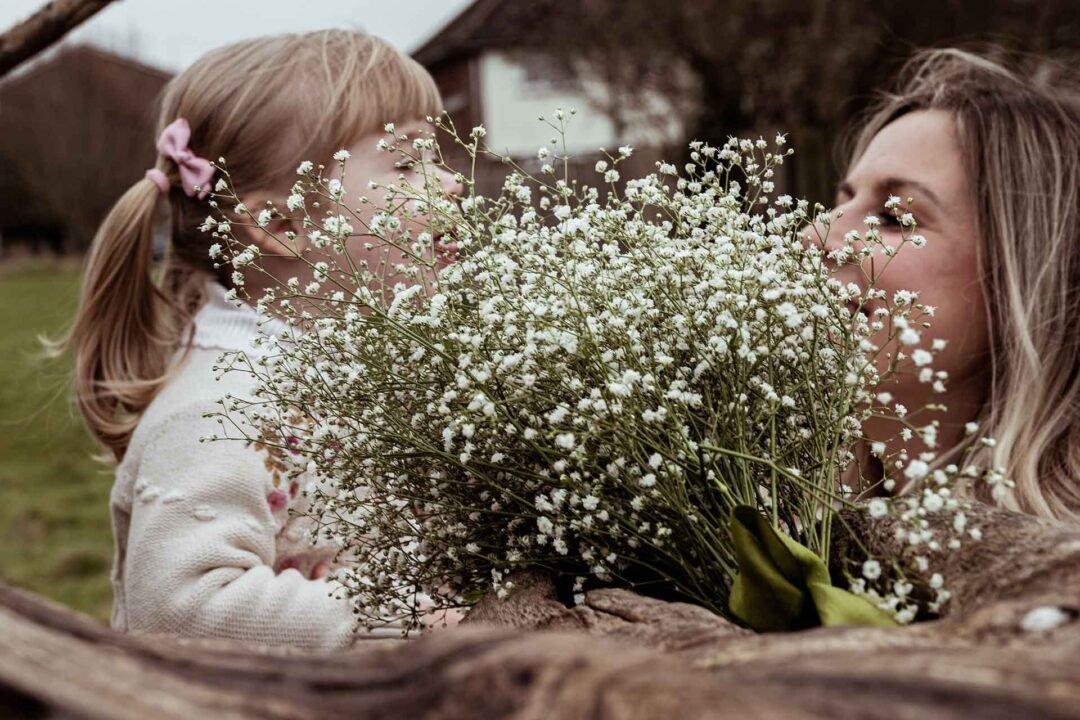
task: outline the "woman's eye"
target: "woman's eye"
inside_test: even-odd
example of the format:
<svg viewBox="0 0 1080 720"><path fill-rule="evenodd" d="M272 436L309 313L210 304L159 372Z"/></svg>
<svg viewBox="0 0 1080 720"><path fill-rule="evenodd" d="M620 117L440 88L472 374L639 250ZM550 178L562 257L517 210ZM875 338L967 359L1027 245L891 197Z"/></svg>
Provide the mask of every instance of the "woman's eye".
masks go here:
<svg viewBox="0 0 1080 720"><path fill-rule="evenodd" d="M394 163L395 169L404 170L408 170L412 169L416 166L416 162L412 160L405 160Z"/></svg>
<svg viewBox="0 0 1080 720"><path fill-rule="evenodd" d="M898 218L894 210L884 209L879 215L880 218L883 225L899 226Z"/></svg>

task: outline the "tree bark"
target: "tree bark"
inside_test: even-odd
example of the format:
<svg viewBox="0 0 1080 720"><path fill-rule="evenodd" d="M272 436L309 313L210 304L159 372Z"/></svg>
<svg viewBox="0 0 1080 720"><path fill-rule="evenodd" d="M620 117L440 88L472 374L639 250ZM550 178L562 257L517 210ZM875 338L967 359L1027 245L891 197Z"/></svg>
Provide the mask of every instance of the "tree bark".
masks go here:
<svg viewBox="0 0 1080 720"><path fill-rule="evenodd" d="M984 538L947 557L957 595L946 618L898 629L824 628L792 634L754 635L694 606L659 601L614 588L589 592L582 607L564 608L544 578L525 578L508 600L485 600L469 618L480 626L441 631L415 641L371 643L344 653L311 654L217 642L121 635L55 604L0 586L0 716L53 717L393 718L694 718L1078 718L1080 707L1080 529L982 509L969 516L983 528ZM894 543L886 526L862 528L870 545ZM1045 613L1055 607L1057 622L1031 625L1031 611Z"/></svg>
<svg viewBox="0 0 1080 720"><path fill-rule="evenodd" d="M55 0L46 4L30 17L14 26L0 36L0 79L21 63L46 49L72 30L87 20L112 2L112 0Z"/></svg>
<svg viewBox="0 0 1080 720"><path fill-rule="evenodd" d="M1065 687L1070 698L1080 690L1080 528L974 504L967 511L969 526L981 528L982 540L965 542L959 550L939 553L931 570L944 574L954 595L938 620L895 629L846 627L822 628L796 633L757 635L692 605L658 601L623 590L607 589L589 592L583 605L569 609L557 600L551 582L536 576L520 578L519 591L503 602L489 595L471 612L467 622L514 626L523 629L573 629L653 647L685 661L695 668L722 671L722 679L769 683L812 717L840 716L879 717L1080 717L1080 705L1057 704ZM835 557L858 557L855 536L875 556L896 556L904 549L889 522L872 521L861 511L845 518L854 532L840 536L833 549ZM952 523L951 513L931 522Z"/></svg>

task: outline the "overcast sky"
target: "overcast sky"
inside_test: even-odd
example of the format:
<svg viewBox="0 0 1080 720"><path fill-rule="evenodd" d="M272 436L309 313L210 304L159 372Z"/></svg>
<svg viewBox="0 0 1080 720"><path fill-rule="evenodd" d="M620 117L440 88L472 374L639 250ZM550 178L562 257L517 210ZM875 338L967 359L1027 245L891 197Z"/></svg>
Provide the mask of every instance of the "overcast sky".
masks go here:
<svg viewBox="0 0 1080 720"><path fill-rule="evenodd" d="M67 37L66 42L90 42L170 71L175 71L188 65L209 49L240 39L267 34L338 27L365 29L406 51L414 49L470 4L472 0L117 0ZM45 0L0 0L0 28L4 29L23 19L45 4Z"/></svg>

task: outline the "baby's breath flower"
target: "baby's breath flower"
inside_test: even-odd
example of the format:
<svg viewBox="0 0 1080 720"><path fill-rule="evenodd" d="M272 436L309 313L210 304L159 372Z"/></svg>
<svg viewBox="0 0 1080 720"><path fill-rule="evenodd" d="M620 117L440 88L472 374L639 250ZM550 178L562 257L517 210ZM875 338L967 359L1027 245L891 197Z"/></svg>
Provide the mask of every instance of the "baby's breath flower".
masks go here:
<svg viewBox="0 0 1080 720"><path fill-rule="evenodd" d="M922 349L917 349L912 352L911 357L917 367L923 367L929 364L933 361L933 357L931 353Z"/></svg>
<svg viewBox="0 0 1080 720"><path fill-rule="evenodd" d="M919 343L921 338L919 332L913 328L907 327L902 330L899 337L901 343L905 345L915 345Z"/></svg>
<svg viewBox="0 0 1080 720"><path fill-rule="evenodd" d="M877 498L870 501L868 505L868 511L872 518L877 519L884 517L888 514L888 505L884 500Z"/></svg>
<svg viewBox="0 0 1080 720"><path fill-rule="evenodd" d="M570 450L574 448L576 444L576 439L574 433L562 433L557 436L555 442L557 446L567 450Z"/></svg>
<svg viewBox="0 0 1080 720"><path fill-rule="evenodd" d="M908 465L904 472L905 476L912 480L919 480L926 476L929 472L929 467L927 463L921 460L912 460Z"/></svg>

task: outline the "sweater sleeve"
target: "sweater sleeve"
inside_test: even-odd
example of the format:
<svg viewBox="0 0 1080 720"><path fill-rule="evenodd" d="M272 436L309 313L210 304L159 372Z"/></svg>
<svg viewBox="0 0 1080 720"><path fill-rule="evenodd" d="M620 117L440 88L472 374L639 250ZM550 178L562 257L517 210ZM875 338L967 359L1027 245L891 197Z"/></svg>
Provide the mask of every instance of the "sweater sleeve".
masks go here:
<svg viewBox="0 0 1080 720"><path fill-rule="evenodd" d="M136 472L124 570L128 630L200 637L214 637L319 650L344 648L353 642L353 616L347 600L333 596L334 586L325 579L313 580L292 569L275 575L275 538L278 528L266 500L267 475L260 452L240 441L200 441L200 437L214 434L221 427L194 408L167 416L149 432Z"/></svg>

